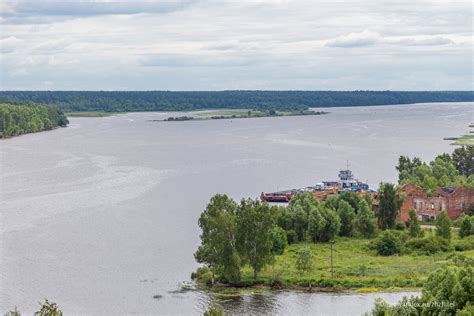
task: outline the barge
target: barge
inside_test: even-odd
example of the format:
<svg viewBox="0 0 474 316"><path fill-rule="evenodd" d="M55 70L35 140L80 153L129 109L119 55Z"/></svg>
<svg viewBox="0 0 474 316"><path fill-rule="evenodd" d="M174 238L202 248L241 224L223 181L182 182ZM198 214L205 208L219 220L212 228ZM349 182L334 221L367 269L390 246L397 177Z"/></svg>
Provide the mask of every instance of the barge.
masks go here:
<svg viewBox="0 0 474 316"><path fill-rule="evenodd" d="M288 203L296 194L304 192L310 192L314 194L314 196L321 200L325 200L328 196L338 194L342 192L373 192L375 191L370 189L368 184L355 179L351 170L345 169L347 170L340 170L338 177L339 177L339 181L324 181L315 185L302 188L286 190L268 193L262 192L260 197L263 201L279 203Z"/></svg>

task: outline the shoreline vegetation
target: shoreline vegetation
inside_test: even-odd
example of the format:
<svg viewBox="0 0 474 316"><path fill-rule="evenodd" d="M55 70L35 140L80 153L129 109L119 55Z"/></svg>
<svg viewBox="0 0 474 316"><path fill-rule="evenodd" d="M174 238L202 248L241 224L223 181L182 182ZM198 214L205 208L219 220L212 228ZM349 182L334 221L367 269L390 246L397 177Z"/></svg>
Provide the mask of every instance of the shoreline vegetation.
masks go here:
<svg viewBox="0 0 474 316"><path fill-rule="evenodd" d="M428 191L431 187L461 185L474 189L473 147L460 147L451 154L442 154L427 164L418 158L400 157L397 169L399 176L399 184L381 183L377 197L351 192L343 192L324 201L319 200L309 192L299 193L292 198L287 206L273 205L257 200L243 199L238 203L224 194L215 194L197 221L201 230L201 244L195 253L195 260L203 265L190 275L200 288L213 292L236 293L241 291L280 290L301 290L319 292L366 292L420 290L439 273L438 269L467 263L474 264L474 203L467 212L454 221L442 210L433 225L422 225L415 211L411 210L407 221L403 223L397 222L397 215L405 197L397 191L405 182L420 184ZM471 269L467 271L469 277L473 278Z"/></svg>
<svg viewBox="0 0 474 316"><path fill-rule="evenodd" d="M180 121L190 121L207 120L230 119L258 118L269 117L299 116L320 115L329 114L329 112L319 111L306 110L294 111L285 111L267 110L269 111L254 109L223 109L225 110L209 111L201 111L197 112L195 116L187 116L169 117L165 119L161 120L150 120L153 121L165 121L169 122Z"/></svg>
<svg viewBox="0 0 474 316"><path fill-rule="evenodd" d="M450 145L461 146L474 146L474 130L472 130L468 132L470 133L459 137L450 137L444 138L444 140L448 140L455 141ZM470 129L474 128L474 124L470 124L469 127Z"/></svg>
<svg viewBox="0 0 474 316"><path fill-rule="evenodd" d="M8 138L25 134L51 130L60 127L66 127L69 122L63 112L54 107L45 105L29 105L7 104L0 104L0 139L4 138Z"/></svg>
<svg viewBox="0 0 474 316"><path fill-rule="evenodd" d="M123 114L123 112L114 112L96 111L85 111L81 112L67 112L64 114L68 117L83 117L87 118L98 117L106 117L115 115L119 114Z"/></svg>

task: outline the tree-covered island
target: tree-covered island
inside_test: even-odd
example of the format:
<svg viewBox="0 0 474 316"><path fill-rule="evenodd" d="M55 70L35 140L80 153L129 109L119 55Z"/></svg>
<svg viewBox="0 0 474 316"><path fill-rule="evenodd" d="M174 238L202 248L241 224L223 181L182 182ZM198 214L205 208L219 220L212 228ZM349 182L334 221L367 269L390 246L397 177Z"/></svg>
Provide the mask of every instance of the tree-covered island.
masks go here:
<svg viewBox="0 0 474 316"><path fill-rule="evenodd" d="M409 181L415 182L429 190L434 185L463 185L474 190L473 147L460 147L452 155L444 154L428 163L402 156L397 167L400 181L398 185L386 183L380 185L376 201L369 194L363 195L353 192L343 192L322 202L309 192L301 193L292 198L286 207L269 204L258 200L246 199L237 202L223 194L214 195L198 220L201 231L201 243L195 254L196 260L203 264L191 277L199 284L215 291L225 288L240 288L244 287L276 289L287 288L322 291L337 291L350 290L362 292L386 290L419 289L423 287L436 294L436 287L450 281L440 276L447 271L454 284L460 282L457 292L471 297L463 297L457 301L454 311L465 308L467 302L473 302L472 297L474 250L474 204L469 211L453 221L442 211L434 223L428 225L420 221L414 210L410 211L409 219L405 222L397 222L397 214L405 196L398 191L401 185ZM420 300L430 301L434 298L424 293ZM392 308L384 303L379 302L376 308Z"/></svg>

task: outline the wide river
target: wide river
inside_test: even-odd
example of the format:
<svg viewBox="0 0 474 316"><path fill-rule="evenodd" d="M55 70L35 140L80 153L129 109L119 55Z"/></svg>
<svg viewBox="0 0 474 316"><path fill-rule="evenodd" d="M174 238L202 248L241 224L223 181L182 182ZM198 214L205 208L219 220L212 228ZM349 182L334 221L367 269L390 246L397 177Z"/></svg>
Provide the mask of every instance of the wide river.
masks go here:
<svg viewBox="0 0 474 316"><path fill-rule="evenodd" d="M199 243L198 217L212 195L218 192L226 193L235 198L258 197L261 192L312 185L322 180L336 179L339 170L349 165L357 177L375 187L382 181L397 182L395 167L399 155L418 156L426 160L454 149L443 138L467 134L469 123L474 122L473 103L446 103L367 107L332 108L329 115L180 122L154 122L150 121L184 113L132 113L102 118L72 118L69 127L0 141L0 209L1 215L0 314L16 306L25 314L31 314L44 297L56 302L66 314L108 315L119 314L202 314L211 299L206 293L195 291L181 292L177 290L182 282L189 281L191 273L198 265L192 256ZM370 309L376 297L383 297L394 304L404 293L352 294L319 294L283 292L241 296L223 303L228 313L279 314L357 315Z"/></svg>

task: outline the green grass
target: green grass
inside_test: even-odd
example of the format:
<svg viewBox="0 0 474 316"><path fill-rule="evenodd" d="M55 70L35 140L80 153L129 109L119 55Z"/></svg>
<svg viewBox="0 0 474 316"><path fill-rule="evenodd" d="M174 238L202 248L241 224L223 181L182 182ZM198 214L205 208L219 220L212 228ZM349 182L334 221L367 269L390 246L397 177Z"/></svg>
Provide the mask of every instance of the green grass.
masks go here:
<svg viewBox="0 0 474 316"><path fill-rule="evenodd" d="M420 288L430 273L436 269L441 264L447 262L448 256L453 253L439 253L432 255L421 255L409 254L385 257L376 255L369 247L371 240L358 238L341 238L336 238L336 242L333 246L334 278L331 277L330 264L330 245L326 243L302 243L289 245L282 256L277 256L275 264L266 266L264 270L260 272L258 281L254 283L252 271L248 266L243 269L242 280L244 284L262 284L271 285L276 278L278 271L282 274L278 278L284 286L302 286L325 287L336 289L355 289L370 292L386 289L403 288L407 289ZM314 255L313 262L313 270L302 274L295 269L295 259L297 250L305 246L310 247ZM474 251L463 251L464 255L474 258ZM453 234L453 242L458 239L457 234Z"/></svg>
<svg viewBox="0 0 474 316"><path fill-rule="evenodd" d="M322 114L317 112L308 110L302 111L277 111L272 115L267 111L256 110L250 109L228 109L230 110L222 109L224 110L201 111L196 113L196 116L201 117L204 119L211 119L216 117L223 118L240 118L261 117L284 116L311 115ZM248 115L250 110L250 116Z"/></svg>
<svg viewBox="0 0 474 316"><path fill-rule="evenodd" d="M252 110L250 109L232 109L228 110L221 110L205 111L201 111L197 113L197 116L207 117L218 116L222 116L231 117L234 115L239 117L243 116L247 117L248 115L248 111L252 112L251 113L251 116L261 116L266 114L265 112Z"/></svg>
<svg viewBox="0 0 474 316"><path fill-rule="evenodd" d="M455 145L467 145L474 146L474 135L464 135L456 140Z"/></svg>
<svg viewBox="0 0 474 316"><path fill-rule="evenodd" d="M473 135L474 131L470 131L470 134L467 134L460 137L450 138L451 139L456 141L450 145L465 145L474 146L474 133ZM474 124L470 124L469 127L470 128L474 128Z"/></svg>
<svg viewBox="0 0 474 316"><path fill-rule="evenodd" d="M68 117L102 117L111 116L119 113L115 112L112 112L98 111L86 111L82 112L68 112L64 114Z"/></svg>

